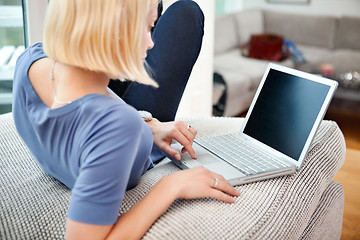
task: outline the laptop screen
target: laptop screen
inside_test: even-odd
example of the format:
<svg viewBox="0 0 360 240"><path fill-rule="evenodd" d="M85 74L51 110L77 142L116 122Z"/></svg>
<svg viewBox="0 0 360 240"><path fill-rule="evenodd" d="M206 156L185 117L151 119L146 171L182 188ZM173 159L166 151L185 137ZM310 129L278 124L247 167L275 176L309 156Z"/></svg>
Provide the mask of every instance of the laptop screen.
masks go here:
<svg viewBox="0 0 360 240"><path fill-rule="evenodd" d="M298 160L312 128L328 93L330 86L286 73L274 69L270 69L260 93L253 108L243 132L246 134L296 160Z"/></svg>

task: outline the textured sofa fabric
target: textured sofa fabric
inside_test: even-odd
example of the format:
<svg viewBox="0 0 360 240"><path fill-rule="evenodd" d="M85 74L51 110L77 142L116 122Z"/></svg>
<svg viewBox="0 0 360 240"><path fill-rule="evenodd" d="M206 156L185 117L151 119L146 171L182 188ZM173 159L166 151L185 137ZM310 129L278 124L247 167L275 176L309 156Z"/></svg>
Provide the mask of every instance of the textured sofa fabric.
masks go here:
<svg viewBox="0 0 360 240"><path fill-rule="evenodd" d="M296 44L301 44L326 48L331 49L335 48L335 41L337 22L337 18L328 16L317 16L313 15L307 16L298 14L286 13L281 13L269 11L263 11L264 17L264 31L266 32L275 33L284 36L289 40L298 43Z"/></svg>
<svg viewBox="0 0 360 240"><path fill-rule="evenodd" d="M340 19L338 23L338 27L337 30L335 47L339 49L352 49L360 51L359 26L359 18L353 17L347 17L345 16Z"/></svg>
<svg viewBox="0 0 360 240"><path fill-rule="evenodd" d="M325 63L333 64L334 68L334 77L343 72L356 70L360 71L359 67L360 55L360 35L359 30L360 22L360 18L343 16L343 17L307 15L303 14L278 12L256 9L251 9L217 17L215 23L215 44L214 71L222 75L226 85L226 96L224 116L235 116L246 110L249 106L262 76L269 62L264 60L253 59L242 56L240 48L249 42L251 34L268 33L272 33L281 35L285 38L293 42L306 58L307 62L296 67L290 59L276 63L290 67L295 67L304 71L317 74L321 73L321 65Z"/></svg>
<svg viewBox="0 0 360 240"><path fill-rule="evenodd" d="M177 200L171 206L154 224L146 234L143 239L331 239L339 239L341 233L344 197L342 186L332 180L336 173L342 165L345 157L345 143L342 133L335 122L323 121L315 138L301 170L292 175L244 185L236 187L241 191L241 196L237 198L235 204L227 204L213 199ZM56 180L42 172L36 164L29 151L21 140L16 132L11 114L0 115L0 239L60 239L64 237L66 213L71 194L67 188ZM125 212L147 193L158 180L163 176L180 170L166 159L157 166L145 174L138 185L127 192L120 213ZM239 118L214 118L185 119L198 130L198 137L234 132L239 130L243 119Z"/></svg>

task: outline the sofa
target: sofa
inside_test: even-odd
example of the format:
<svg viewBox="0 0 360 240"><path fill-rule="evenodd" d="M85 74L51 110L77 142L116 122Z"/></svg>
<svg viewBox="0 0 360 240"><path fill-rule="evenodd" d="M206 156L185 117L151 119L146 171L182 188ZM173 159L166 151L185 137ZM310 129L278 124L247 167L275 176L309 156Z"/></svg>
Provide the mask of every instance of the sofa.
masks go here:
<svg viewBox="0 0 360 240"><path fill-rule="evenodd" d="M214 199L176 200L164 214L157 220L143 237L143 239L287 239L340 239L341 233L344 202L344 192L341 184L332 180L344 162L346 149L344 138L337 124L332 121L323 121L320 126L301 169L294 174L239 186L236 187L241 193L234 204L227 204ZM67 209L72 192L58 181L46 174L39 168L31 154L15 130L12 113L0 115L0 239L64 239L64 234ZM179 170L174 164L166 159L144 174L138 185L127 192L119 213L119 215L127 211L149 191L160 178ZM198 130L198 137L211 136L223 133L232 133L240 130L243 118L204 117L203 118L183 119Z"/></svg>
<svg viewBox="0 0 360 240"><path fill-rule="evenodd" d="M341 73L349 71L360 71L360 18L354 17L317 16L306 14L278 12L258 9L251 9L219 16L215 20L214 72L221 75L224 87L218 81L214 86L214 94L213 105L218 104L220 97L223 93L223 110L221 114L225 116L236 116L245 111L249 107L258 85L269 61L246 57L242 50L253 34L268 33L277 34L294 43L297 49L303 54L307 61L301 64L296 64L289 58L276 63L315 74L321 74L321 65L330 64L333 68L331 78L338 79Z"/></svg>

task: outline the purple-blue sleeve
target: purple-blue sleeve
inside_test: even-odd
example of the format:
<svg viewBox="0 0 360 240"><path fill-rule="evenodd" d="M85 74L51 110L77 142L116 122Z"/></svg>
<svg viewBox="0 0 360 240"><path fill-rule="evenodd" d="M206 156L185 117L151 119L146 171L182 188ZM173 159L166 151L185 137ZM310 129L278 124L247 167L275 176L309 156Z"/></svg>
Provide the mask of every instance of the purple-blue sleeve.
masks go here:
<svg viewBox="0 0 360 240"><path fill-rule="evenodd" d="M81 165L79 169L79 175L72 190L72 194L68 213L68 217L72 220L89 224L104 225L110 225L116 222L121 204L126 190L130 181L138 181L141 175L149 165L148 160L151 149L152 141L152 136L151 131L138 115L136 111L131 111L122 115L127 117L120 117L116 114L110 113L88 126L88 137L82 147L81 161Z"/></svg>

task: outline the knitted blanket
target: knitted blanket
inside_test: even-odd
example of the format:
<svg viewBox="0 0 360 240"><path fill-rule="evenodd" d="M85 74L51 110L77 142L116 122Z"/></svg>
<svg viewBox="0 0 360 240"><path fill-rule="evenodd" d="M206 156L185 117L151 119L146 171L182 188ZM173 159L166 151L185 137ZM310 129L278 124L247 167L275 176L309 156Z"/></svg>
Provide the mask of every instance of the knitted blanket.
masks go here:
<svg viewBox="0 0 360 240"><path fill-rule="evenodd" d="M148 239L284 239L315 238L328 236L332 239L340 238L344 197L342 188L340 184L331 181L342 165L345 158L345 144L343 135L335 122L329 121L323 121L309 150L302 168L293 175L242 185L237 187L241 193L234 204L227 204L214 199L176 200L166 212L156 221L143 238ZM11 114L0 115L0 239L63 239L65 230L66 214L71 194L70 190L55 179L44 173L38 166L29 151L16 132ZM137 186L127 192L121 208L119 214L124 213L147 193L161 177L180 170L166 159L157 166L146 173ZM239 118L210 118L184 119L198 131L198 137L214 135L239 131L243 119Z"/></svg>

